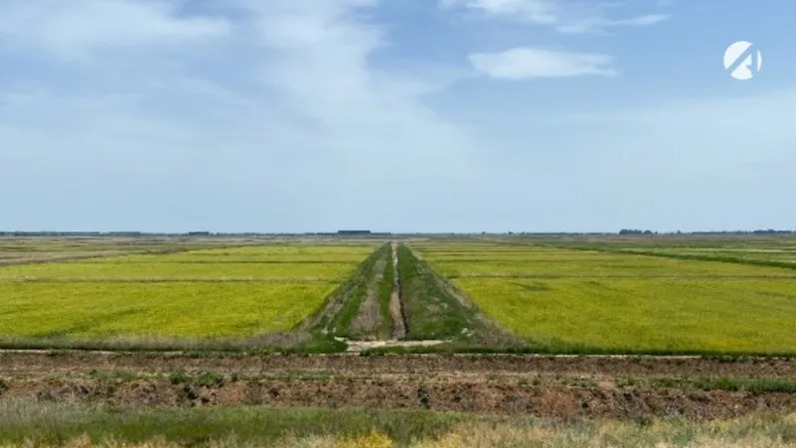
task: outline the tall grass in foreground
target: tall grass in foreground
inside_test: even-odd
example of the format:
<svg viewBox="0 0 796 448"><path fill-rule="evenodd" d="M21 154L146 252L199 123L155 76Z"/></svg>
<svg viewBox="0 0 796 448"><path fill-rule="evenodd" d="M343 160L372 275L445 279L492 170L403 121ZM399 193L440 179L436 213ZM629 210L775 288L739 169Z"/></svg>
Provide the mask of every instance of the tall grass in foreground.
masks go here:
<svg viewBox="0 0 796 448"><path fill-rule="evenodd" d="M379 448L400 447L425 448L614 447L618 448L723 447L796 447L796 416L759 415L731 421L697 423L685 421L655 421L644 424L610 421L555 421L521 417L504 417L435 413L420 411L380 411L252 408L226 408L179 410L132 410L0 401L0 447L139 448L167 448L200 447L216 448L249 447Z"/></svg>

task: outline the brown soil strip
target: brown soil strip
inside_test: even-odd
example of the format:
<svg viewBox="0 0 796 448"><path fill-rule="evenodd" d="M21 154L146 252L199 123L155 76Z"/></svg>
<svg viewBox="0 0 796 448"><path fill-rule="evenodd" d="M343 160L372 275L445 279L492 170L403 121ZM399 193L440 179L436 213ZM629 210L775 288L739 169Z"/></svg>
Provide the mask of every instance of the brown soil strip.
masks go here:
<svg viewBox="0 0 796 448"><path fill-rule="evenodd" d="M639 419L684 417L695 420L720 418L726 419L759 412L790 413L796 411L796 394L778 393L755 394L739 392L643 387L619 387L609 382L602 384L591 382L580 384L553 378L534 378L510 376L459 376L454 373L446 375L410 374L387 376L376 375L363 377L296 375L267 376L216 375L209 381L201 381L199 376L177 379L164 376L123 378L85 373L60 376L20 377L5 379L0 400L36 400L46 402L101 403L123 406L178 407L246 405L383 408L388 409L429 409L437 411L520 414L554 418L582 418Z"/></svg>
<svg viewBox="0 0 796 448"><path fill-rule="evenodd" d="M597 376L774 378L796 379L796 359L755 358L727 361L695 357L498 355L386 355L382 356L332 355L267 355L148 353L63 351L24 351L0 350L0 375L55 374L97 370L127 370L139 372L164 373L182 369L188 371L237 372L247 374L290 372L333 372L351 374L443 374L450 371L459 374L549 374Z"/></svg>
<svg viewBox="0 0 796 448"><path fill-rule="evenodd" d="M403 309L401 294L401 283L397 265L398 261L397 246L394 241L391 245L391 260L393 272L393 285L390 300L390 312L393 324L393 330L392 337L396 340L401 340L406 338L407 331L406 320Z"/></svg>
<svg viewBox="0 0 796 448"><path fill-rule="evenodd" d="M368 281L366 297L360 305L360 308L357 314L351 322L351 332L359 338L372 340L377 338L381 321L381 313L379 301L379 284L384 276L384 271L388 260L382 258L375 263L372 276Z"/></svg>

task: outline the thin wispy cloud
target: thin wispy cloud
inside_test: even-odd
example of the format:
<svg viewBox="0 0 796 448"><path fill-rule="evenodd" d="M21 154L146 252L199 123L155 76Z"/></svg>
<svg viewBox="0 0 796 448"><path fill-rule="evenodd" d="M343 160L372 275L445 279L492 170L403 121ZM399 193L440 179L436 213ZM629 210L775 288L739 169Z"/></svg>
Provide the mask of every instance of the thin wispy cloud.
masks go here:
<svg viewBox="0 0 796 448"><path fill-rule="evenodd" d="M180 9L182 1L112 0L108 3L80 0L53 4L48 0L28 0L23 7L14 2L0 2L0 34L12 35L14 40L0 39L0 52L9 52L24 61L47 61L45 67L0 86L0 139L5 150L0 151L0 187L27 190L31 196L48 195L33 179L57 179L73 175L80 179L65 183L56 194L74 198L93 197L98 203L125 196L126 208L113 215L111 227L125 227L150 216L167 216L171 231L193 226L192 222L216 222L215 228L311 230L369 226L355 217L366 205L372 217L402 216L395 205L408 188L435 191L412 202L413 207L440 200L437 194L456 188L471 171L470 153L475 151L465 132L421 100L432 89L445 88L437 77L426 82L422 74L375 68L369 59L386 44L385 27L367 15L379 3L374 0L305 0L233 1L222 14ZM93 228L91 204L72 200L71 221L54 219L49 225L59 228ZM33 226L38 218L28 212L15 214L18 227ZM250 218L264 209L276 217L269 220ZM41 36L39 24L52 24L49 34ZM67 216L52 203L51 216ZM18 175L35 167L36 176ZM26 201L8 205L24 210ZM27 26L11 23L11 15ZM171 45L173 51L159 51Z"/></svg>
<svg viewBox="0 0 796 448"><path fill-rule="evenodd" d="M547 78L589 76L612 76L617 73L611 66L612 59L609 55L592 53L566 52L537 48L516 48L497 53L476 53L469 56L470 61L477 72L497 79L518 80L538 78Z"/></svg>
<svg viewBox="0 0 796 448"><path fill-rule="evenodd" d="M231 24L219 17L187 17L179 15L179 2L145 2L129 0L56 0L47 2L36 1L4 2L0 10L0 34L6 42L13 45L43 49L62 57L79 57L92 50L123 47L132 48L144 44L162 46L188 41L215 38L228 35L231 31Z"/></svg>
<svg viewBox="0 0 796 448"><path fill-rule="evenodd" d="M648 26L660 23L670 18L669 14L653 13L628 17L610 17L606 11L613 3L595 1L591 2L583 2L563 0L440 0L441 8L448 10L468 10L480 12L489 17L537 25L550 26L563 33L578 33L601 32L611 28L622 27L637 27Z"/></svg>

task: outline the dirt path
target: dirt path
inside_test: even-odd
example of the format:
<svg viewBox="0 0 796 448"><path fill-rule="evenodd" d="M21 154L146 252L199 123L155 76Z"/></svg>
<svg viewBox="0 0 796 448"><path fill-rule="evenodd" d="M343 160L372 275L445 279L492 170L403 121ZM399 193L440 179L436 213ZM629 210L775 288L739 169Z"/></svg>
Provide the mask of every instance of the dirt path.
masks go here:
<svg viewBox="0 0 796 448"><path fill-rule="evenodd" d="M355 318L352 320L351 327L352 334L357 336L357 339L370 340L377 339L382 318L379 301L379 285L384 277L384 271L388 263L387 259L382 258L375 263L372 276L368 280L366 296L362 302Z"/></svg>
<svg viewBox="0 0 796 448"><path fill-rule="evenodd" d="M347 344L347 352L352 353L358 353L373 349L384 348L395 348L399 347L404 348L431 347L444 344L450 342L445 340L430 340L410 341L394 339L390 340L374 340L370 341L354 340L348 340L341 338L335 338L339 341Z"/></svg>
<svg viewBox="0 0 796 448"><path fill-rule="evenodd" d="M391 245L391 258L393 273L393 286L390 299L390 312L393 324L393 331L392 336L394 340L400 340L405 339L407 333L406 320L403 309L401 294L401 282L397 265L398 264L397 245L394 241Z"/></svg>

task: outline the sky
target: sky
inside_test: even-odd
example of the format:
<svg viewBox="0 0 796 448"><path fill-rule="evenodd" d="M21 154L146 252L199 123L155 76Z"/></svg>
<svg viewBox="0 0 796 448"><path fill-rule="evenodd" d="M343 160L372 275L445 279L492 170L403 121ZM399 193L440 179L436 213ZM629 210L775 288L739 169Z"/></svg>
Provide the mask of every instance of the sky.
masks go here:
<svg viewBox="0 0 796 448"><path fill-rule="evenodd" d="M0 0L0 230L286 232L333 231L350 228L400 232L611 232L628 227L662 231L796 229L796 125L796 2L711 0ZM724 51L735 41L750 41L763 55L762 70L746 81L736 80L724 66Z"/></svg>

